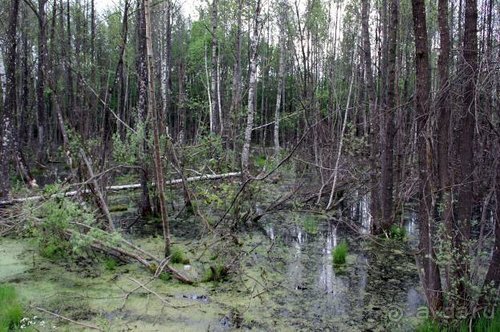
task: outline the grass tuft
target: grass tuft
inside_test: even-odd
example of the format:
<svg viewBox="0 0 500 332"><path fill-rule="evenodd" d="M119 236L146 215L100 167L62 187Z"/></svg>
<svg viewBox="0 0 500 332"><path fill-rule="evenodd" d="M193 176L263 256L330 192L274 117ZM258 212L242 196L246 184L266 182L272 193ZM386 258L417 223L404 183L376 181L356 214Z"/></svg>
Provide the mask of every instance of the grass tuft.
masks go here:
<svg viewBox="0 0 500 332"><path fill-rule="evenodd" d="M23 317L23 309L17 298L17 294L14 287L6 285L0 285L0 332L6 332L18 328Z"/></svg>
<svg viewBox="0 0 500 332"><path fill-rule="evenodd" d="M341 265L345 264L348 250L348 246L346 241L342 240L334 249L332 253L332 256L334 265Z"/></svg>
<svg viewBox="0 0 500 332"><path fill-rule="evenodd" d="M406 238L406 232L405 228L394 224L390 227L389 234L390 238L397 240L402 241Z"/></svg>
<svg viewBox="0 0 500 332"><path fill-rule="evenodd" d="M190 262L188 258L186 256L184 252L181 247L176 246L172 246L171 251L170 262L175 263L185 264L189 264Z"/></svg>

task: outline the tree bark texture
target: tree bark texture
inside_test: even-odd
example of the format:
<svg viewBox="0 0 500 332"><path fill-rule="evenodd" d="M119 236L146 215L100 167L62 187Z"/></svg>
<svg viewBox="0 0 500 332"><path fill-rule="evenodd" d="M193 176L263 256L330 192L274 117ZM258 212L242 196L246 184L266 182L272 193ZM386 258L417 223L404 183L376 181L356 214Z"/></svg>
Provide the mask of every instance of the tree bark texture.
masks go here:
<svg viewBox="0 0 500 332"><path fill-rule="evenodd" d="M420 241L421 259L423 267L423 279L422 281L429 308L433 317L442 306L442 296L439 270L436 261L432 240L432 223L434 218L431 195L432 160L428 157L431 155L429 126L431 105L430 84L430 74L429 51L425 8L425 4L424 0L412 0L412 8L414 27L415 40L416 86L415 106L417 119L417 146L419 177L419 187L420 199L418 212Z"/></svg>

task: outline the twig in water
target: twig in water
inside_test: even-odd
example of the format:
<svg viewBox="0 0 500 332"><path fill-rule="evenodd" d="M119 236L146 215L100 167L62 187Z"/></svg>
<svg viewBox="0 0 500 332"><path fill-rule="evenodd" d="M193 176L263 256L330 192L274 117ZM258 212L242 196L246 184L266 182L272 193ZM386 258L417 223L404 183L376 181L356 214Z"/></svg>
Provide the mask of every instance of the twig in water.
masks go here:
<svg viewBox="0 0 500 332"><path fill-rule="evenodd" d="M31 306L32 308L45 313L53 316L59 319L67 321L77 325L91 329L100 331L104 331L104 330L96 326L91 325L83 323L78 322L71 319L58 314L52 312L42 308L34 306Z"/></svg>

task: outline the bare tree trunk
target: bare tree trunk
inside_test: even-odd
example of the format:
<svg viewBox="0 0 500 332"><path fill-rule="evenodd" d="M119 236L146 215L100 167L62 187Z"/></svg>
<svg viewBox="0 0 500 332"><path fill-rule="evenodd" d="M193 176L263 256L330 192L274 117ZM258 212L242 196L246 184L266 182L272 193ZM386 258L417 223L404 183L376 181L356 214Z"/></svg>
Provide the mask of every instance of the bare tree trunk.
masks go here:
<svg viewBox="0 0 500 332"><path fill-rule="evenodd" d="M164 253L165 257L169 257L171 243L170 234L170 230L166 206L165 197L163 166L161 158L160 148L160 136L161 124L159 120L159 113L155 101L154 68L154 62L152 42L151 21L151 7L150 0L143 0L145 13L146 45L146 56L148 78L148 113L152 115L153 134L154 142L154 162L157 188L160 207L160 213L162 221L163 231L165 246Z"/></svg>
<svg viewBox="0 0 500 332"><path fill-rule="evenodd" d="M211 125L210 132L216 134L221 134L221 122L220 113L219 96L218 92L220 81L219 83L218 68L218 40L217 36L218 16L218 0L213 0L211 7L211 20L212 28L211 32L212 36L211 43L211 86L210 90L211 96L212 106L210 114L211 119L210 123Z"/></svg>
<svg viewBox="0 0 500 332"><path fill-rule="evenodd" d="M390 6L391 7L387 60L387 100L383 118L384 125L382 150L381 159L381 184L380 188L381 206L381 219L376 228L377 232L384 232L388 230L393 223L394 217L393 191L394 187L393 182L394 173L393 169L394 141L395 129L394 120L394 116L396 109L396 92L397 86L396 77L397 37L397 33L399 26L399 1L393 0Z"/></svg>
<svg viewBox="0 0 500 332"><path fill-rule="evenodd" d="M372 217L375 223L379 223L380 215L380 198L378 174L378 165L377 161L378 157L378 151L379 123L376 104L376 92L372 67L370 35L369 30L369 14L370 0L362 0L362 28L365 70L369 117L370 121L369 133L370 151L370 163L371 167L370 178L370 209Z"/></svg>
<svg viewBox="0 0 500 332"><path fill-rule="evenodd" d="M103 105L104 117L101 129L102 133L102 146L103 144L101 159L101 169L104 170L106 166L107 157L110 153L110 148L112 136L116 128L114 124L111 120L111 112L110 103L116 87L120 78L123 77L125 51L127 42L128 26L128 10L129 4L126 0L122 19L121 40L118 53L118 62L115 71L114 78L106 91L105 104Z"/></svg>
<svg viewBox="0 0 500 332"><path fill-rule="evenodd" d="M140 212L142 216L147 216L152 214L152 209L148 186L148 165L146 164L147 144L147 125L148 121L147 116L146 106L148 98L148 91L147 87L148 75L146 65L146 47L145 43L146 38L145 27L144 3L140 0L137 4L137 38L138 42L137 49L137 57L138 91L139 96L138 97L137 108L139 125L143 135L139 150L139 161L143 169L141 173L141 178L140 180L142 189L141 193Z"/></svg>
<svg viewBox="0 0 500 332"><path fill-rule="evenodd" d="M172 29L171 25L172 15L171 13L172 9L172 5L171 0L167 0L165 4L166 6L166 12L163 18L165 21L165 47L162 51L164 60L162 66L162 76L161 85L163 101L162 105L163 107L160 119L164 121L164 120L168 119L167 115L171 106L172 94L172 80L171 76L172 64L172 51L171 53L172 45Z"/></svg>
<svg viewBox="0 0 500 332"><path fill-rule="evenodd" d="M251 139L253 128L255 108L255 97L257 85L257 68L258 52L259 24L261 5L261 1L257 0L254 16L254 26L250 41L250 61L249 84L248 100L247 119L241 160L243 177L248 179L249 175L249 162Z"/></svg>
<svg viewBox="0 0 500 332"><path fill-rule="evenodd" d="M496 175L494 179L495 201L495 205L493 211L493 217L495 221L494 228L495 239L493 252L488 270L485 278L483 290L485 291L481 302L485 302L485 300L490 300L487 295L492 290L488 287L493 287L494 294L496 293L496 298L494 295L493 299L498 299L500 288L500 172L498 168L500 164L500 137L497 136L495 146L497 160L494 163Z"/></svg>
<svg viewBox="0 0 500 332"><path fill-rule="evenodd" d="M456 155L460 156L457 167L457 174L456 178L462 183L455 183L457 190L457 207L455 245L458 251L457 260L457 277L459 281L458 291L461 295L461 299L467 298L467 287L465 279L469 273L469 264L462 257L468 255L468 247L467 243L470 238L471 225L473 201L473 185L474 155L473 150L476 103L475 99L478 68L477 21L477 0L466 0L465 5L465 13L463 55L464 65L462 69L462 77L464 81L463 102L461 111L457 120L457 131L455 132L456 142ZM460 304L465 305L464 300L459 300Z"/></svg>
<svg viewBox="0 0 500 332"><path fill-rule="evenodd" d="M441 288L439 269L436 263L432 240L432 234L434 215L432 204L431 192L432 162L429 157L432 153L429 141L430 139L429 127L431 102L430 89L430 71L429 54L425 8L424 0L412 0L412 10L414 23L416 68L416 90L415 105L417 117L417 126L418 134L417 141L419 176L420 200L418 214L420 225L420 238L421 260L423 264L424 272L422 281L429 308L433 316L441 309L443 302Z"/></svg>
<svg viewBox="0 0 500 332"><path fill-rule="evenodd" d="M185 65L183 61L184 60L180 60L179 66L178 77L178 87L179 91L178 100L178 109L179 121L178 128L179 126L178 133L178 143L183 145L186 137L186 106L187 98L185 89L184 85L185 77Z"/></svg>
<svg viewBox="0 0 500 332"><path fill-rule="evenodd" d="M121 64L118 68L118 78L120 86L119 92L118 103L118 115L121 120L125 121L125 113L126 97L127 99L126 92L125 71L122 54L120 57L122 60ZM129 1L126 0L124 6L123 20L122 27L122 37L123 49L124 51L127 42L128 34L128 13L130 5ZM125 128L121 122L117 120L117 129L121 139L123 139L125 135Z"/></svg>
<svg viewBox="0 0 500 332"><path fill-rule="evenodd" d="M288 4L287 0L283 0L279 5L280 9L279 21L280 31L279 41L280 47L280 55L278 75L278 83L276 101L275 115L274 128L274 153L276 158L279 158L280 148L279 136L280 114L280 109L283 95L284 91L284 80L286 60L286 20L288 8Z"/></svg>
<svg viewBox="0 0 500 332"><path fill-rule="evenodd" d="M235 60L233 69L232 92L232 96L230 110L230 115L226 118L232 122L224 126L224 129L228 132L227 137L227 141L233 141L233 151L235 148L234 143L236 121L237 121L237 114L241 106L241 42L241 33L243 0L238 0L237 23L237 29L235 39Z"/></svg>
<svg viewBox="0 0 500 332"><path fill-rule="evenodd" d="M440 37L440 52L438 61L439 83L439 87L437 105L439 113L437 139L438 137L438 162L439 184L439 202L443 207L441 218L445 225L447 241L452 238L452 193L451 186L449 157L451 140L450 141L451 115L449 101L449 77L450 47L451 43L448 22L448 0L439 0L438 14L438 18ZM450 290L451 284L448 266L445 273L446 289Z"/></svg>
<svg viewBox="0 0 500 332"><path fill-rule="evenodd" d="M37 76L37 87L36 91L37 101L37 114L38 118L37 120L38 126L37 130L38 138L38 160L42 162L47 158L43 149L47 147L46 142L46 135L45 131L46 127L47 118L45 99L45 80L46 72L47 50L47 36L46 29L47 21L45 7L48 0L38 0L38 23L39 27L38 42L38 53Z"/></svg>
<svg viewBox="0 0 500 332"><path fill-rule="evenodd" d="M2 124L1 139L0 164L2 175L0 178L0 198L8 198L10 190L9 164L12 152L15 151L15 137L13 121L17 110L16 93L16 68L17 40L16 35L18 22L19 0L13 0L10 2L9 19L7 30L7 39L6 80L5 107L3 107L3 112L0 112ZM0 86L0 102L3 98L2 93L2 89Z"/></svg>

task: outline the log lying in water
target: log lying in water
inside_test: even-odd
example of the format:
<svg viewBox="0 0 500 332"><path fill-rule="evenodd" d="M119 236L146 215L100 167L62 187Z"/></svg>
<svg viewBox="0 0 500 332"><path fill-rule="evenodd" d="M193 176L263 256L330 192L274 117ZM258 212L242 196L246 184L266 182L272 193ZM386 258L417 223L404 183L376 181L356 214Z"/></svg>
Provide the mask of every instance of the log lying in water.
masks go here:
<svg viewBox="0 0 500 332"><path fill-rule="evenodd" d="M241 176L241 172L230 172L232 173L217 174L213 174L197 176L186 178L186 182L191 182L207 180L215 180L228 178ZM45 196L39 195L22 198L12 198L14 199L0 201L0 207L5 206L11 205L19 203L42 200ZM127 185L120 185L110 186L106 187L106 191L118 191L139 189L142 186L139 184L129 184ZM92 191L85 189L78 191L69 191L62 194L64 197L71 197L76 195L80 193L86 194ZM182 183L182 179L175 179L164 182L167 185L174 185ZM54 194L53 197L60 196L61 194Z"/></svg>

